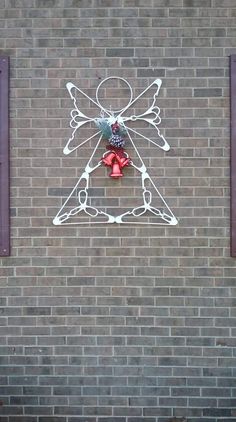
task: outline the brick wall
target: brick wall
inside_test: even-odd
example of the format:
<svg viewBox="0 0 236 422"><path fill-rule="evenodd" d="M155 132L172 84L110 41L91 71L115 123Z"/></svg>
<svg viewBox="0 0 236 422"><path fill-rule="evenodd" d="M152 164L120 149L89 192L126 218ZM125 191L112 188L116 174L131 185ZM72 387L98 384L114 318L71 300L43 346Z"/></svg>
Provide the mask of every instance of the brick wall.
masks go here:
<svg viewBox="0 0 236 422"><path fill-rule="evenodd" d="M0 422L167 422L174 416L187 418L188 422L227 422L236 420L235 383L235 330L236 260L229 257L229 55L236 52L236 4L233 0L0 0L0 52L11 56L11 175L12 257L1 259L0 275L1 413ZM52 226L52 219L59 208L63 194L73 187L82 170L89 150L84 149L73 155L63 158L62 149L71 133L69 126L71 103L65 84L70 80L93 96L100 79L113 75L127 78L137 94L157 77L164 79L160 94L162 122L160 128L171 146L169 153L142 144L144 157L151 174L179 220L177 227L119 226ZM133 196L132 177L125 177L127 196ZM102 177L100 173L94 180L95 192ZM115 182L105 178L110 188Z"/></svg>

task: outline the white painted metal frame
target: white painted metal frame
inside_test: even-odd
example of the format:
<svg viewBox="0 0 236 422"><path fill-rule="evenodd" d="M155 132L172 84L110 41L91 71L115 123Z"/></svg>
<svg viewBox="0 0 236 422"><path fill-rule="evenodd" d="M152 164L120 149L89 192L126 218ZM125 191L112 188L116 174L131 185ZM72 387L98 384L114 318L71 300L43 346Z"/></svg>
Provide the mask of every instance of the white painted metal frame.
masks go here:
<svg viewBox="0 0 236 422"><path fill-rule="evenodd" d="M176 218L152 180L143 161L131 134L132 133L139 136L165 151L169 151L170 147L158 127L161 121L160 115L160 110L156 103L162 81L158 78L134 99L132 89L130 85L125 79L117 77L109 77L100 82L96 90L96 101L69 81L66 86L74 104L74 108L71 112L71 118L70 125L73 130L72 134L63 150L64 154L68 155L91 140L97 137L99 138L81 176L75 186L66 200L53 220L54 225L86 224L84 221L68 221L72 217L82 212L91 217L104 216L104 221L90 221L89 224L101 224L108 223L131 224L176 225L178 222ZM117 121L121 125L125 127L128 137L140 161L141 166L136 165L132 160L130 164L141 174L143 195L143 203L142 205L117 216L114 216L88 204L88 192L90 176L98 167L102 165L102 159L94 166L90 165L101 141L102 135L100 131L96 131L96 133L82 141L78 145L71 147L72 141L74 140L76 132L83 126L92 122L97 123L99 118L92 118L84 114L78 107L76 98L72 92L73 88L93 103L98 109L98 115L102 115L111 124ZM112 79L116 79L125 83L129 89L130 93L130 98L128 103L123 109L112 111L103 107L99 99L99 91L102 85L107 81ZM128 117L123 116L128 109L135 104L137 100L143 96L152 86L156 89L151 106L142 115L132 115ZM147 123L156 130L156 134L159 141L151 139L132 128L126 125L130 121L136 121L141 120ZM158 195L165 207L167 212L152 206L152 194L147 185L149 182ZM139 217L146 214L147 212L149 217L157 217L158 221L144 222L125 221L125 217L131 216L135 217ZM75 193L78 199L78 206L72 208L68 213L63 209L67 206L70 199ZM86 186L78 191L81 182Z"/></svg>

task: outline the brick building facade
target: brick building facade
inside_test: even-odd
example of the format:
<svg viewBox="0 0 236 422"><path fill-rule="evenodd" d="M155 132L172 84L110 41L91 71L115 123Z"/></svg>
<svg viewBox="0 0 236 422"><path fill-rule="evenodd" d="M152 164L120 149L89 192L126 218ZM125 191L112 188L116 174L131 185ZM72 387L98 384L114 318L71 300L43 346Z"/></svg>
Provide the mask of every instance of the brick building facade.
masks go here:
<svg viewBox="0 0 236 422"><path fill-rule="evenodd" d="M229 55L236 52L236 2L230 0L0 0L0 53L10 56L11 68L11 213L12 247L11 257L1 258L0 277L0 342L1 422L167 422L174 416L187 418L188 422L227 422L236 420L235 349L236 260L229 256ZM125 226L114 225L86 226L53 226L52 219L60 205L62 193L72 187L83 168L87 149L63 158L62 149L70 135L69 114L72 104L64 84L70 80L93 96L98 83L104 78L112 75L127 78L137 94L156 78L163 79L160 95L161 129L172 148L168 153L143 145L143 152L151 174L180 222L177 227ZM127 177L123 200L135 194L131 179Z"/></svg>

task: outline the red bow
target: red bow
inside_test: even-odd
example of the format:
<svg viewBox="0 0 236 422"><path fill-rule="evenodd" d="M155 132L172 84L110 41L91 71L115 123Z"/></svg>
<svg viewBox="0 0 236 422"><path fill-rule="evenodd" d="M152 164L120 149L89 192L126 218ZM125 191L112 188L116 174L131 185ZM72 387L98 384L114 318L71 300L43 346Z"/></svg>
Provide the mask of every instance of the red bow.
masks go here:
<svg viewBox="0 0 236 422"><path fill-rule="evenodd" d="M115 123L111 125L112 131L113 132L115 132L119 130L119 126L118 122L115 122Z"/></svg>

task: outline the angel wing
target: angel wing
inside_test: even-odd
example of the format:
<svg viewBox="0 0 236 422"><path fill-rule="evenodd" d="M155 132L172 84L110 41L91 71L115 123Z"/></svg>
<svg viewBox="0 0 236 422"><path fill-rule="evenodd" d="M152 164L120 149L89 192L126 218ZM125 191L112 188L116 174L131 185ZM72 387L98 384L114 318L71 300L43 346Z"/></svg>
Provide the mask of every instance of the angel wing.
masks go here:
<svg viewBox="0 0 236 422"><path fill-rule="evenodd" d="M163 150L168 151L170 147L164 136L161 133L158 127L161 121L160 114L160 108L156 104L159 93L162 83L161 79L157 79L144 90L129 104L123 109L117 117L117 121L123 121L127 129L132 132L135 136L139 136L144 139L157 146ZM148 97L150 98L151 91L153 91L153 95L151 97L151 103L148 103ZM141 123L139 128L137 128L137 122ZM127 113L130 108L131 112L131 115ZM135 127L133 123L133 122L136 122Z"/></svg>
<svg viewBox="0 0 236 422"><path fill-rule="evenodd" d="M72 100L73 100L74 108L72 109L70 114L71 118L70 122L70 126L73 130L71 135L66 144L63 151L64 154L67 155L74 151L88 142L92 139L101 134L96 125L96 119L101 112L101 107L99 106L97 102L79 88L69 81L66 86ZM88 115L80 110L84 100L89 101L89 108L87 103ZM79 101L76 94L83 94ZM106 113L110 117L110 113L106 110L103 109L102 111ZM90 105L96 106L91 109ZM92 115L94 111L94 117ZM87 136L89 132L90 136ZM80 101L80 104L77 103ZM86 109L86 105L84 108Z"/></svg>

